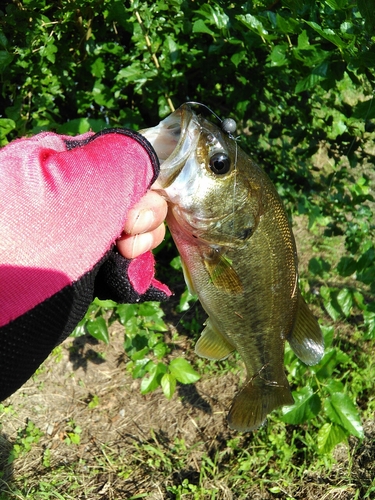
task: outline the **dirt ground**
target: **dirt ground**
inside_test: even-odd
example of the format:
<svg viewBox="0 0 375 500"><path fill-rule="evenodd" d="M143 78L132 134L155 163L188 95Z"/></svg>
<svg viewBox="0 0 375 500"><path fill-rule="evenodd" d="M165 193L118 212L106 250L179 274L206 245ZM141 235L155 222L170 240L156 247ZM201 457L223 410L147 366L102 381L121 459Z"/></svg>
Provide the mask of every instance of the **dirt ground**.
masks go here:
<svg viewBox="0 0 375 500"><path fill-rule="evenodd" d="M181 386L170 402L158 391L142 397L139 390L140 381L132 379L125 369L121 332L114 331L110 345L106 346L89 337L67 340L55 354L48 359L39 373L6 402L13 404L14 414L2 415L2 429L0 445L0 459L4 473L0 487L0 498L61 498L56 496L28 496L22 497L1 493L21 478L28 478L28 487L43 481L60 481L61 485L56 487L64 499L115 499L148 498L155 500L178 497L166 489L167 484L180 484L187 478L191 484L198 480L203 454L208 455L217 449L222 451L228 440L237 436L227 426L225 418L232 399L237 389L238 377L230 372L220 376L205 376L194 386ZM325 478L319 473L310 472L305 476L303 484L296 485L293 497L303 500L326 499L350 500L355 498L355 485L346 484L349 469L356 482L365 481L370 482L375 473L375 422L365 422L366 439L359 448L353 441L350 455L345 445L335 450L337 463ZM12 444L28 421L32 421L43 433L39 441L13 462L12 467L5 465ZM246 496L237 496L224 481L219 481L219 495L211 498L229 499L244 498L259 500L275 498L267 492L252 486ZM78 483L76 496L64 495L64 480L70 482L76 476ZM186 448L185 459L179 464L173 463L172 455L177 442L179 455ZM331 489L327 497L327 484L337 484L337 489ZM202 498L191 495L183 495L185 499ZM70 442L79 433L79 443ZM54 477L50 475L53 470L57 471Z"/></svg>
<svg viewBox="0 0 375 500"><path fill-rule="evenodd" d="M84 461L87 470L107 460L103 445L110 456L138 453L138 463L132 459L122 465L132 470L131 478L112 478L110 473L88 479L96 482L91 498L126 498L148 492L149 498L165 498L162 486L157 484L157 474L152 478L144 472L139 444L149 442L164 448L172 447L176 438L183 440L188 448L199 443L196 450L197 458L203 450L207 451L217 438L217 434L229 433L225 421L226 412L236 388L236 376L229 374L224 377L206 379L195 386L180 386L173 399L169 401L158 391L145 396L140 395L140 380L135 380L126 372L121 334L114 332L109 345L100 344L89 336L65 340L56 356L51 356L34 379L29 381L5 403L11 403L16 415L3 415L1 419L2 429L1 452L6 475L2 479L11 482L13 477L29 475L40 461L47 448L51 450L51 467L76 463L80 459ZM19 428L25 427L26 421L31 421L45 434L31 451L15 460L12 470L6 467L4 463ZM78 425L81 444L66 446L67 439ZM197 460L192 454L190 468L196 473L200 473ZM180 470L179 475L187 477L191 472ZM91 404L95 397L100 398L97 406Z"/></svg>

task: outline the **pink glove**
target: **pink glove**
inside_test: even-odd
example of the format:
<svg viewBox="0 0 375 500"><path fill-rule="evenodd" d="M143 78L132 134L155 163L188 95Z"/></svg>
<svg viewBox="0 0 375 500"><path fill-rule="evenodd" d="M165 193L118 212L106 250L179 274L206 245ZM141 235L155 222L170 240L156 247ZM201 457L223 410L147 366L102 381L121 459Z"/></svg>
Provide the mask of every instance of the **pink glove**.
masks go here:
<svg viewBox="0 0 375 500"><path fill-rule="evenodd" d="M109 129L97 134L88 133L75 138L49 133L41 133L31 138L17 140L0 150L0 200L1 205L0 220L0 400L6 398L26 381L49 354L54 347L68 336L82 318L94 297L110 299L120 302L133 302L165 299L171 294L168 288L154 278L154 260L150 251L133 260L124 259L116 250L115 241L121 234L128 210L144 195L159 173L159 164L155 153L145 138L133 131L122 129Z"/></svg>

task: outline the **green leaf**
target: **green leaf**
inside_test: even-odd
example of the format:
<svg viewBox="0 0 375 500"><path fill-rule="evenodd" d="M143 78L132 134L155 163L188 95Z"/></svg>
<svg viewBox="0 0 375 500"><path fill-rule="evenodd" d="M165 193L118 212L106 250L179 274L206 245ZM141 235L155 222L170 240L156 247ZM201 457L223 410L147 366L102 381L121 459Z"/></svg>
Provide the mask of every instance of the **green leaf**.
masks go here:
<svg viewBox="0 0 375 500"><path fill-rule="evenodd" d="M249 29L254 32L263 37L267 36L269 34L268 32L264 27L262 21L255 16L249 13L245 15L239 15L235 17L241 22Z"/></svg>
<svg viewBox="0 0 375 500"><path fill-rule="evenodd" d="M144 376L147 372L147 366L150 361L147 357L142 359L137 360L134 362L130 362L128 367L130 370L133 378L140 378Z"/></svg>
<svg viewBox="0 0 375 500"><path fill-rule="evenodd" d="M175 358L170 362L169 367L170 371L174 376L180 383L187 384L194 383L200 379L200 375L195 371L188 361L182 358Z"/></svg>
<svg viewBox="0 0 375 500"><path fill-rule="evenodd" d="M361 14L365 21L365 27L369 34L373 36L375 31L375 10L373 4L367 0L358 0L357 5L358 3L358 8Z"/></svg>
<svg viewBox="0 0 375 500"><path fill-rule="evenodd" d="M304 21L312 28L324 38L340 48L344 48L346 44L347 43L343 40L341 38L334 30L330 29L324 29L316 23L314 22L308 21Z"/></svg>
<svg viewBox="0 0 375 500"><path fill-rule="evenodd" d="M167 37L166 40L170 58L172 63L176 63L179 59L180 52L179 47L175 41L172 37Z"/></svg>
<svg viewBox="0 0 375 500"><path fill-rule="evenodd" d="M181 257L178 255L172 259L170 263L170 265L173 269L177 270L181 270L182 268Z"/></svg>
<svg viewBox="0 0 375 500"><path fill-rule="evenodd" d="M145 359L145 357L149 352L150 350L148 346L147 346L142 349L136 351L131 355L131 359L134 361L137 361Z"/></svg>
<svg viewBox="0 0 375 500"><path fill-rule="evenodd" d="M347 0L325 0L325 3L329 6L334 10L343 10L347 5Z"/></svg>
<svg viewBox="0 0 375 500"><path fill-rule="evenodd" d="M157 317L164 313L161 311L159 303L151 302L145 302L139 305L138 313L141 317L142 316L148 317L156 315Z"/></svg>
<svg viewBox="0 0 375 500"><path fill-rule="evenodd" d="M333 422L340 425L344 428L351 434L363 440L364 436L364 433L358 410L346 393L334 393L323 403L328 416Z"/></svg>
<svg viewBox="0 0 375 500"><path fill-rule="evenodd" d="M333 348L326 351L321 361L316 365L310 368L316 373L319 380L323 381L327 379L332 376L337 366L342 363L346 363L350 361L350 357L344 352L337 348Z"/></svg>
<svg viewBox="0 0 375 500"><path fill-rule="evenodd" d="M356 271L357 265L356 261L352 257L344 256L342 256L337 266L337 270L341 276L346 277L353 275Z"/></svg>
<svg viewBox="0 0 375 500"><path fill-rule="evenodd" d="M267 59L268 62L271 67L281 67L287 64L288 64L289 61L286 55L287 49L288 51L288 46L285 44L281 44L279 45L275 45Z"/></svg>
<svg viewBox="0 0 375 500"><path fill-rule="evenodd" d="M99 119L97 120L85 118L78 118L69 121L62 125L59 125L57 128L58 133L63 134L70 135L83 134L89 131L99 132L108 126L104 120Z"/></svg>
<svg viewBox="0 0 375 500"><path fill-rule="evenodd" d="M0 72L3 72L6 67L13 61L13 55L6 51L0 51Z"/></svg>
<svg viewBox="0 0 375 500"><path fill-rule="evenodd" d="M161 385L163 392L167 398L167 399L171 399L175 391L176 385L176 379L172 373L165 373L162 378L161 381Z"/></svg>
<svg viewBox="0 0 375 500"><path fill-rule="evenodd" d="M331 347L333 341L334 335L334 328L333 326L329 326L321 325L321 329L323 334L324 342L324 346L327 351L329 347Z"/></svg>
<svg viewBox="0 0 375 500"><path fill-rule="evenodd" d="M323 302L324 306L328 313L334 321L337 321L341 316L341 309L336 301L332 291L331 288L324 286L323 285L320 289L320 293L323 299Z"/></svg>
<svg viewBox="0 0 375 500"><path fill-rule="evenodd" d="M160 386L163 375L167 372L167 368L164 363L160 363L156 364L151 362L147 365L149 376L142 379L141 386L141 393L144 394L151 392Z"/></svg>
<svg viewBox="0 0 375 500"><path fill-rule="evenodd" d="M351 290L344 288L337 294L337 301L345 317L349 317L350 313L353 303L353 296Z"/></svg>
<svg viewBox="0 0 375 500"><path fill-rule="evenodd" d="M340 381L333 379L332 379L328 381L328 382L325 386L329 393L332 395L333 393L342 392L344 391L344 386Z"/></svg>
<svg viewBox="0 0 375 500"><path fill-rule="evenodd" d="M177 307L177 312L181 312L189 310L191 306L190 302L194 303L198 300L198 296L196 295L191 294L187 288L184 293L181 295L179 304Z"/></svg>
<svg viewBox="0 0 375 500"><path fill-rule="evenodd" d="M370 311L364 311L363 315L364 317L364 322L365 330L364 339L367 340L374 340L375 338L375 313Z"/></svg>
<svg viewBox="0 0 375 500"><path fill-rule="evenodd" d="M78 324L71 334L70 333L70 337L76 338L81 336L86 335L86 325L87 319L85 318L83 318Z"/></svg>
<svg viewBox="0 0 375 500"><path fill-rule="evenodd" d="M278 14L276 14L276 22L277 26L282 33L288 34L292 34L298 32L300 29L300 23L296 20L292 18L287 18L282 16Z"/></svg>
<svg viewBox="0 0 375 500"><path fill-rule="evenodd" d="M329 263L325 259L318 257L313 257L309 262L308 266L309 272L313 275L318 275L323 277L325 275L330 271L331 267Z"/></svg>
<svg viewBox="0 0 375 500"><path fill-rule="evenodd" d="M117 305L118 304L114 301L110 300L101 300L97 298L95 298L93 302L93 303L99 307L101 307L107 309L112 309L116 307Z"/></svg>
<svg viewBox="0 0 375 500"><path fill-rule="evenodd" d="M0 118L0 139L2 139L10 132L16 128L16 124L12 119L6 118Z"/></svg>
<svg viewBox="0 0 375 500"><path fill-rule="evenodd" d="M126 324L129 320L134 318L137 313L138 308L137 305L133 304L121 304L116 307L116 312L119 317L121 324Z"/></svg>
<svg viewBox="0 0 375 500"><path fill-rule="evenodd" d="M104 75L106 66L104 60L103 62L103 58L99 57L91 64L91 71L94 77L95 76L97 78L102 78Z"/></svg>
<svg viewBox="0 0 375 500"><path fill-rule="evenodd" d="M292 406L287 406L282 408L282 420L287 423L292 424L300 424L305 422L316 416L320 412L321 402L319 396L315 393L311 387L307 386L297 392L293 392L293 397L296 403Z"/></svg>
<svg viewBox="0 0 375 500"><path fill-rule="evenodd" d="M317 449L320 454L327 454L331 452L337 444L341 443L347 439L347 433L340 426L333 423L325 423L319 430L317 438Z"/></svg>
<svg viewBox="0 0 375 500"><path fill-rule="evenodd" d="M309 37L308 36L306 30L303 30L298 36L298 49L303 50L309 49L310 47Z"/></svg>
<svg viewBox="0 0 375 500"><path fill-rule="evenodd" d="M100 316L94 319L87 320L86 327L88 332L92 336L98 340L105 342L107 344L109 344L109 334L106 322L104 318Z"/></svg>
<svg viewBox="0 0 375 500"><path fill-rule="evenodd" d="M153 346L153 351L155 356L159 359L163 358L169 351L169 349L167 345L163 342L160 342Z"/></svg>
<svg viewBox="0 0 375 500"><path fill-rule="evenodd" d="M131 356L135 355L139 351L143 351L146 347L149 351L148 340L148 335L146 331L141 331L139 327L140 326L136 325L135 331L136 333L129 334L126 330L124 344L124 348L128 355Z"/></svg>
<svg viewBox="0 0 375 500"><path fill-rule="evenodd" d="M8 45L8 41L7 38L3 32L3 31L0 30L0 46L4 48Z"/></svg>
<svg viewBox="0 0 375 500"><path fill-rule="evenodd" d="M193 33L205 33L210 35L214 38L215 34L210 28L209 29L203 20L199 19L200 20L195 21L192 29Z"/></svg>
<svg viewBox="0 0 375 500"><path fill-rule="evenodd" d="M246 51L237 51L236 53L231 56L231 61L236 67L237 68L241 62L246 56Z"/></svg>
<svg viewBox="0 0 375 500"><path fill-rule="evenodd" d="M56 60L56 56L55 55L58 50L56 46L51 42L49 42L42 48L41 53L42 57L46 57L52 64L54 64Z"/></svg>
<svg viewBox="0 0 375 500"><path fill-rule="evenodd" d="M323 63L314 68L310 75L306 77L298 82L295 88L295 92L297 93L311 89L319 83L327 78L328 64L325 60Z"/></svg>

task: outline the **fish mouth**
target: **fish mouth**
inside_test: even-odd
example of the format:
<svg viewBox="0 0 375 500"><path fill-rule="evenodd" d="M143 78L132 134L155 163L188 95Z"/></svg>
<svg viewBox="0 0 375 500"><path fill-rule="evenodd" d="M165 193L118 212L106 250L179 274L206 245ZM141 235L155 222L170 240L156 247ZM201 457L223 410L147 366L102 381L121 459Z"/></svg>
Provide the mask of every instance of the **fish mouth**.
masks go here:
<svg viewBox="0 0 375 500"><path fill-rule="evenodd" d="M201 126L197 116L188 104L182 104L176 111L160 122L157 126L145 129L139 131L152 145L159 159L161 168L157 181L158 186L165 189L173 183L174 179L178 176L187 160L196 147L201 131Z"/></svg>

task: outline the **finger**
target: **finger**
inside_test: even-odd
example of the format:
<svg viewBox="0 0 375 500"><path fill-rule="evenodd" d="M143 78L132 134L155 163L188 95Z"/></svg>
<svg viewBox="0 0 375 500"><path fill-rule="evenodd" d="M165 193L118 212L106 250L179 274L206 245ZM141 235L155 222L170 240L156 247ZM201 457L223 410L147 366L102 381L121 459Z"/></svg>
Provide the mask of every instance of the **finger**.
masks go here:
<svg viewBox="0 0 375 500"><path fill-rule="evenodd" d="M152 231L140 234L132 235L125 235L121 236L117 243L117 247L119 251L124 257L129 259L134 258L158 246L163 240L165 236L165 227L163 223Z"/></svg>
<svg viewBox="0 0 375 500"><path fill-rule="evenodd" d="M167 211L167 203L160 195L153 191L148 191L136 205L128 212L127 219L124 226L124 232L130 235L134 235L151 231L159 227L166 217Z"/></svg>

